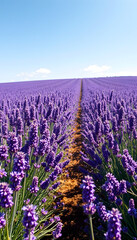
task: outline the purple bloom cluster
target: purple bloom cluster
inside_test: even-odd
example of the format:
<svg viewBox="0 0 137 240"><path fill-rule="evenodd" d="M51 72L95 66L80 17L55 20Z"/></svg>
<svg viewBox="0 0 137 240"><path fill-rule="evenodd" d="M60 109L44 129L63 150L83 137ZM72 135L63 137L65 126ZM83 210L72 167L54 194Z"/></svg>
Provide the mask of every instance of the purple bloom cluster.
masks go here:
<svg viewBox="0 0 137 240"><path fill-rule="evenodd" d="M38 178L39 177L35 176L34 175L32 183L29 189L31 193L37 193L39 191L38 182Z"/></svg>
<svg viewBox="0 0 137 240"><path fill-rule="evenodd" d="M31 239L36 239L34 235L34 230L37 225L38 216L36 214L36 206L30 205L26 205L28 206L25 206L21 209L24 211L23 224L23 226L26 228L24 229L25 233L24 236L25 240L29 239L29 234L31 234Z"/></svg>
<svg viewBox="0 0 137 240"><path fill-rule="evenodd" d="M12 171L10 174L11 177L10 178L11 184L10 185L13 191L18 191L22 188L21 183L23 177L22 176L20 172Z"/></svg>
<svg viewBox="0 0 137 240"><path fill-rule="evenodd" d="M31 124L31 128L29 134L29 145L36 148L38 144L38 126L36 122L34 122Z"/></svg>
<svg viewBox="0 0 137 240"><path fill-rule="evenodd" d="M128 214L131 216L135 216L133 217L137 218L137 209L136 211L135 206L134 199L130 199L129 201L129 205Z"/></svg>
<svg viewBox="0 0 137 240"><path fill-rule="evenodd" d="M95 185L93 180L91 176L87 175L82 181L81 187L82 189L82 194L83 202L87 204L84 205L84 211L86 214L90 214L92 215L94 214L96 210L94 202L96 198L94 194L95 192Z"/></svg>
<svg viewBox="0 0 137 240"><path fill-rule="evenodd" d="M1 145L0 148L0 161L3 161L7 159L8 155L8 149L6 145Z"/></svg>
<svg viewBox="0 0 137 240"><path fill-rule="evenodd" d="M0 213L0 229L5 227L6 225L6 221L4 217L6 215L4 213Z"/></svg>
<svg viewBox="0 0 137 240"><path fill-rule="evenodd" d="M5 169L0 169L0 178L6 177L7 175L7 171L6 173Z"/></svg>
<svg viewBox="0 0 137 240"><path fill-rule="evenodd" d="M18 139L15 134L14 132L10 132L9 137L7 142L9 147L9 152L12 153L16 153L18 150Z"/></svg>
<svg viewBox="0 0 137 240"><path fill-rule="evenodd" d="M124 149L123 151L124 155L123 153L121 160L123 166L129 175L132 176L136 174L137 172L137 164L133 159L129 153L127 149Z"/></svg>
<svg viewBox="0 0 137 240"><path fill-rule="evenodd" d="M23 152L19 152L15 155L13 167L13 171L15 171L19 173L20 173L23 177L25 173L24 173L26 169L26 165L25 154Z"/></svg>
<svg viewBox="0 0 137 240"><path fill-rule="evenodd" d="M108 198L111 202L112 200L112 202L117 200L117 196L120 196L118 195L123 194L127 192L127 184L125 180L122 180L119 182L112 173L107 173L106 176L107 177L107 181L105 183L102 187L102 189L106 191L108 195Z"/></svg>
<svg viewBox="0 0 137 240"><path fill-rule="evenodd" d="M99 202L96 207L97 212L99 216L105 223L106 220L107 222L110 216L109 212L107 211L105 205L104 206L102 202Z"/></svg>
<svg viewBox="0 0 137 240"><path fill-rule="evenodd" d="M9 186L8 183L4 182L0 183L0 206L4 208L8 208L12 207L13 203L13 199L12 195L13 191L12 190Z"/></svg>
<svg viewBox="0 0 137 240"><path fill-rule="evenodd" d="M53 236L54 238L58 238L62 236L61 232L63 224L60 222L58 222L58 223L55 230L53 232Z"/></svg>
<svg viewBox="0 0 137 240"><path fill-rule="evenodd" d="M39 143L38 153L40 156L44 156L47 152L48 154L49 146L49 142L45 139L41 139Z"/></svg>
<svg viewBox="0 0 137 240"><path fill-rule="evenodd" d="M121 240L121 221L120 221L122 218L121 214L118 209L113 208L111 212L110 211L110 216L108 222L108 230L105 235L106 239L107 240Z"/></svg>

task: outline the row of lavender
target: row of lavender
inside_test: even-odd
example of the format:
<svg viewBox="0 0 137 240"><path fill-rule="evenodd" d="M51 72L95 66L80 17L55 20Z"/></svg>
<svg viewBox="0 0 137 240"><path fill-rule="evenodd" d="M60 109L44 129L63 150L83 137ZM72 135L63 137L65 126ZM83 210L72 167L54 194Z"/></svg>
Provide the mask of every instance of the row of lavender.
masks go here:
<svg viewBox="0 0 137 240"><path fill-rule="evenodd" d="M82 115L82 128L83 144L82 159L85 164L85 168L80 168L85 175L84 179L82 182L81 187L83 192L84 212L89 216L92 238L99 239L113 240L128 239L126 240L137 239L137 155L137 77L123 77L119 78L83 79Z"/></svg>
<svg viewBox="0 0 137 240"><path fill-rule="evenodd" d="M72 127L77 109L80 91L80 80L60 80L58 81L44 81L24 83L1 84L0 89L0 239L13 240L11 239L26 240L41 239L45 236L49 236L53 234L53 238L55 239L61 236L62 223L60 221L60 217L56 215L61 204L59 194L57 194L60 182L59 181L63 168L67 165L69 161L66 157L65 152L69 145L70 137L72 133Z"/></svg>

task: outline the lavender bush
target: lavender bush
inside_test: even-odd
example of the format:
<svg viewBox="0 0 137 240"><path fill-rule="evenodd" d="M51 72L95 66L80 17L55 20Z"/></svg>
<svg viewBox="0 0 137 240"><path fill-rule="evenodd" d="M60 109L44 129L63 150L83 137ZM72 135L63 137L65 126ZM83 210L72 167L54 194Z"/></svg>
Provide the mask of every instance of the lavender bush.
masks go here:
<svg viewBox="0 0 137 240"><path fill-rule="evenodd" d="M83 80L83 93L81 106L82 108L82 126L83 150L81 153L82 160L85 164L85 168L80 168L83 173L89 177L92 177L95 185L94 190L94 195L96 199L94 203L96 212L93 220L95 239L123 239L125 240L136 239L137 235L137 181L137 131L137 81L137 77L122 77L120 78L109 78L87 79ZM88 201L93 198L90 194ZM84 193L83 191L84 203L85 201ZM89 211L85 213L89 215Z"/></svg>
<svg viewBox="0 0 137 240"><path fill-rule="evenodd" d="M77 109L80 92L80 82L75 80L68 80L64 81L47 81L10 84L1 84L0 93L0 182L0 239L4 239L13 240L11 239L26 240L41 239L44 237L53 236L54 239L61 237L62 224L58 215L61 204L58 189L60 184L59 179L62 173L63 169L69 162L65 154L65 149L68 148L68 138L71 134Z"/></svg>

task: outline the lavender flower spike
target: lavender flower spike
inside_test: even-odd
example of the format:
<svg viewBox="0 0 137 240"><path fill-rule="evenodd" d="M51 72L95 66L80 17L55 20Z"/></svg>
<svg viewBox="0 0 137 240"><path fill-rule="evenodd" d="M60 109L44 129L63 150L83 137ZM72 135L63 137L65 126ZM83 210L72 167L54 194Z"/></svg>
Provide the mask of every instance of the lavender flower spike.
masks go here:
<svg viewBox="0 0 137 240"><path fill-rule="evenodd" d="M96 209L95 208L95 204L93 202L95 201L96 197L94 195L95 191L95 187L94 182L91 176L87 175L89 176L85 176L84 180L82 181L81 188L83 189L82 194L83 202L87 203L84 206L84 212L87 214L91 214L91 215L95 213Z"/></svg>
<svg viewBox="0 0 137 240"><path fill-rule="evenodd" d="M63 224L60 222L56 225L58 226L56 228L53 232L53 237L57 239L58 238L62 236L61 232Z"/></svg>
<svg viewBox="0 0 137 240"><path fill-rule="evenodd" d="M33 177L32 185L30 187L30 192L33 193L37 193L39 191L38 182L38 177L36 176Z"/></svg>
<svg viewBox="0 0 137 240"><path fill-rule="evenodd" d="M13 203L13 200L12 202L13 198L11 194L14 192L12 190L6 182L2 182L1 184L0 182L0 206L4 208L7 208L12 207Z"/></svg>
<svg viewBox="0 0 137 240"><path fill-rule="evenodd" d="M6 221L4 217L6 215L4 213L0 213L0 229L5 227L6 225Z"/></svg>
<svg viewBox="0 0 137 240"><path fill-rule="evenodd" d="M106 239L107 240L121 240L121 222L120 220L122 219L121 215L122 215L119 211L118 209L112 208L112 210L110 214L110 217L108 221L108 230L106 234L105 233Z"/></svg>
<svg viewBox="0 0 137 240"><path fill-rule="evenodd" d="M25 206L21 209L24 211L23 224L23 226L26 228L24 229L25 233L24 236L26 240L29 239L29 235L31 235L31 239L36 239L34 235L34 230L37 225L37 223L38 217L37 217L35 209L36 209L36 206L30 205L26 205L28 206Z"/></svg>

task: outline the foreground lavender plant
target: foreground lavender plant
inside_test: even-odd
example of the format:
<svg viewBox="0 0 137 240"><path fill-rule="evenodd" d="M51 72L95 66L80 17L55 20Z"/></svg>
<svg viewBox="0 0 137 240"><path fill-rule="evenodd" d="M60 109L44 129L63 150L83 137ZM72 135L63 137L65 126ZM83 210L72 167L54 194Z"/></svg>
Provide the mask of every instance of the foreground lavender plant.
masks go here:
<svg viewBox="0 0 137 240"><path fill-rule="evenodd" d="M119 209L114 209L114 207L110 213L110 216L108 222L108 230L106 234L105 233L106 239L107 240L121 240L121 221L119 221L123 218L121 216L122 214L117 210Z"/></svg>
<svg viewBox="0 0 137 240"><path fill-rule="evenodd" d="M21 209L24 211L23 224L24 228L25 226L24 232L25 230L24 238L25 240L29 239L28 240L32 239L34 240L36 239L34 235L34 232L35 228L37 225L38 216L36 214L35 209L36 211L36 206L30 205L26 205L28 206L25 206Z"/></svg>
<svg viewBox="0 0 137 240"><path fill-rule="evenodd" d="M94 203L94 202L96 198L94 195L95 191L95 187L94 182L92 178L93 177L88 176L84 176L86 177L82 180L81 189L82 187L82 194L83 202L87 204L84 204L83 209L84 207L84 212L88 215L89 215L90 226L91 230L92 240L94 240L94 234L93 229L92 216L96 211L96 207Z"/></svg>

